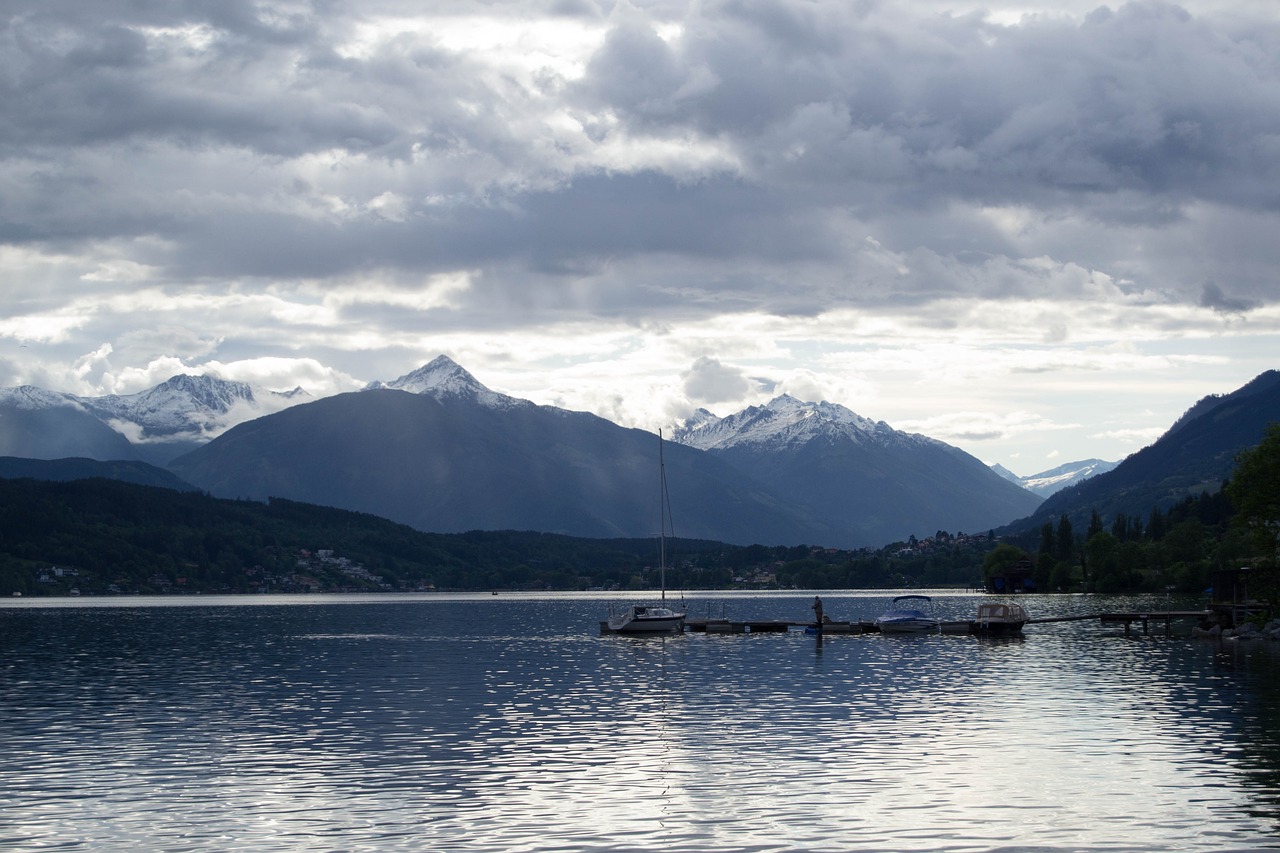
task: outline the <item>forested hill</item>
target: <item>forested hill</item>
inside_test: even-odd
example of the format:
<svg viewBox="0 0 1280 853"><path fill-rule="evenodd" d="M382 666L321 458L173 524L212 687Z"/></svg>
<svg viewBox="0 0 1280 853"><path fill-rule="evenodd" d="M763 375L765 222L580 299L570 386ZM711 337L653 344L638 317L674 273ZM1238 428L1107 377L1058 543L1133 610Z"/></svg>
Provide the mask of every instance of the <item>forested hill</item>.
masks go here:
<svg viewBox="0 0 1280 853"><path fill-rule="evenodd" d="M529 532L480 532L464 534L429 534L370 515L275 499L265 502L219 499L200 493L182 492L103 479L49 482L26 479L0 479L0 594L65 594L73 587L83 594L134 593L460 589L512 588L527 585L574 589L587 585L627 585L657 561L657 540L592 540Z"/></svg>
<svg viewBox="0 0 1280 853"><path fill-rule="evenodd" d="M482 531L454 534L430 534L371 515L277 499L265 502L219 499L197 492L183 492L104 479L52 482L29 479L0 479L0 594L41 595L163 593L222 593L336 591L655 589L658 583L657 539L592 539L534 532ZM774 586L816 588L970 584L991 543L984 537L947 537L913 545L911 557L898 556L906 542L877 553L843 551L813 546L737 546L703 540L669 539L667 581L671 590Z"/></svg>
<svg viewBox="0 0 1280 853"><path fill-rule="evenodd" d="M103 478L182 491L197 491L196 487L166 470L143 462L132 460L120 460L102 461L79 457L48 460L6 456L1 456L0 461L0 478L30 478L38 480L65 481L93 478Z"/></svg>

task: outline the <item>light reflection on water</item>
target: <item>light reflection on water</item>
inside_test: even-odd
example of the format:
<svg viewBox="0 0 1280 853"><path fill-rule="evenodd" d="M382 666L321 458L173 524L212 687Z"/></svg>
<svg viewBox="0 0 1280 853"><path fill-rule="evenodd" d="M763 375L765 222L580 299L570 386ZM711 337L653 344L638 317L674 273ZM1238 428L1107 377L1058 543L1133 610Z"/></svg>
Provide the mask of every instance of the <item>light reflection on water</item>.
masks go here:
<svg viewBox="0 0 1280 853"><path fill-rule="evenodd" d="M1280 846L1280 649L1162 636L1125 637L1092 621L1028 627L1025 638L917 637L692 634L660 640L597 636L607 601L591 596L453 597L407 599L220 600L47 607L26 603L0 610L0 849L599 851L648 850L1241 850ZM1026 599L1033 615L1196 606L1177 602L1048 597ZM811 595L727 596L730 616L806 619ZM888 604L888 594L831 594L823 597L832 618L871 619ZM967 617L980 597L942 594L935 601L944 616Z"/></svg>

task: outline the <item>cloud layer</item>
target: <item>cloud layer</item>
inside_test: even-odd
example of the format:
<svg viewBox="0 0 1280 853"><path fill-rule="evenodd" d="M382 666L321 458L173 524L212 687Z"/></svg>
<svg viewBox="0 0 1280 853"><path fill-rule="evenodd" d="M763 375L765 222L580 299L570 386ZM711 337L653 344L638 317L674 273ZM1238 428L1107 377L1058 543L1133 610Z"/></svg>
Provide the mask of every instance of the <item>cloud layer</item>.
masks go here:
<svg viewBox="0 0 1280 853"><path fill-rule="evenodd" d="M1060 409L1113 391L1100 377L1164 390L1152 418L1175 415L1202 393L1231 390L1263 368L1276 343L1280 220L1280 16L1269 3L986 4L726 0L701 4L573 2L450 5L445 13L402 2L81 3L41 0L0 11L0 332L0 383L30 382L77 393L129 392L179 366L329 393L400 374L444 350L502 390L652 426L706 403L732 410L792 383L893 423L931 424L985 448L1024 434L1052 444L1074 429L1080 439L1153 424L1107 424ZM946 382L931 411L917 389ZM1051 388L1058 400L1037 400L1033 388Z"/></svg>

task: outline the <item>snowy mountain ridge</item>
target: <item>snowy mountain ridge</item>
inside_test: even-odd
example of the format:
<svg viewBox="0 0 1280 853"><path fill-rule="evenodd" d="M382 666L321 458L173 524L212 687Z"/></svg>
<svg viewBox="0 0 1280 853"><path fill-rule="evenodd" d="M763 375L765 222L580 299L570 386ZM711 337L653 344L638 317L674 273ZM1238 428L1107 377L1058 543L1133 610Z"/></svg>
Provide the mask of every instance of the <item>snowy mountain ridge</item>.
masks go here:
<svg viewBox="0 0 1280 853"><path fill-rule="evenodd" d="M27 412L73 409L97 419L136 447L157 463L212 440L236 425L316 399L300 387L283 393L211 375L178 374L153 387L136 393L86 397L51 391L28 385L0 389L0 407ZM391 382L370 382L366 389L387 388L440 398L459 397L472 399L493 409L507 409L534 404L489 390L453 360L442 355L423 366Z"/></svg>
<svg viewBox="0 0 1280 853"><path fill-rule="evenodd" d="M71 407L83 410L83 401L74 395L49 391L30 385L24 385L0 389L0 404L22 411L33 411L61 407Z"/></svg>
<svg viewBox="0 0 1280 853"><path fill-rule="evenodd" d="M936 442L929 438L897 431L883 421L876 422L855 413L842 405L825 402L804 402L784 393L762 406L752 406L737 413L721 418L702 408L673 431L672 441L705 450L721 450L744 445L768 446L778 448L802 445L824 434L842 436L860 443L865 441L879 445L913 441Z"/></svg>
<svg viewBox="0 0 1280 853"><path fill-rule="evenodd" d="M205 440L215 437L236 424L306 401L311 397L299 389L284 393L255 388L248 383L221 379L214 376L180 374L152 388L131 395L111 395L95 398L81 398L86 408L135 443L182 438L192 440Z"/></svg>
<svg viewBox="0 0 1280 853"><path fill-rule="evenodd" d="M208 441L238 424L310 400L311 396L300 389L282 393L253 387L247 383L226 380L213 376L176 375L156 386L134 394L84 397L62 392L52 392L29 385L0 389L0 407L22 412L53 412L71 410L102 423L140 450L149 447L157 454L156 461L168 453L180 452Z"/></svg>
<svg viewBox="0 0 1280 853"><path fill-rule="evenodd" d="M1042 497L1046 497L1062 489L1099 474L1112 470L1119 464L1098 459L1089 459L1064 464L1028 477L1021 477L998 463L992 465L992 470L1007 480L1023 487Z"/></svg>
<svg viewBox="0 0 1280 853"><path fill-rule="evenodd" d="M810 516L833 531L824 540L867 544L903 540L918 530L989 530L1003 518L1017 518L1034 510L1041 498L999 477L978 459L953 446L925 436L898 431L882 421L873 421L831 402L804 402L784 394L763 405L753 406L723 418L701 409L674 431L673 440L724 460L767 486L768 491L789 506L805 506Z"/></svg>

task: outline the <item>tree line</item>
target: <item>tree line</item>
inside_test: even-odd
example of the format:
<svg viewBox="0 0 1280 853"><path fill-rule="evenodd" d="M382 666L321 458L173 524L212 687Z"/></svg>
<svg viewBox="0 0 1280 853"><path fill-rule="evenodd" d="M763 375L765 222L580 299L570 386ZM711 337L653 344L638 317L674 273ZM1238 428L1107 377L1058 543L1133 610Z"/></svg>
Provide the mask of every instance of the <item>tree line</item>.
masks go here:
<svg viewBox="0 0 1280 853"><path fill-rule="evenodd" d="M0 594L46 595L89 594L331 591L652 589L658 585L658 546L654 539L597 540L525 531L476 531L454 534L425 533L372 515L276 499L261 503L101 479L56 482L0 478ZM1207 490L1166 509L1154 508L1144 515L1119 514L1107 521L1094 512L1086 530L1077 531L1066 516L1018 538L938 532L922 541L913 538L878 549L842 550L809 546L738 546L698 540L669 540L669 588L880 588L976 586L1020 559L1029 559L1039 591L1203 591L1215 569L1249 565L1258 570L1256 589L1274 583L1280 512L1280 425L1272 425L1261 445L1240 455L1232 479L1212 493Z"/></svg>
<svg viewBox="0 0 1280 853"><path fill-rule="evenodd" d="M1239 454L1231 479L1223 482L1218 490L1190 496L1165 510L1154 506L1147 515L1117 513L1108 523L1094 510L1085 531L1075 531L1067 515L1043 524L1038 532L999 544L984 558L984 577L1000 576L1019 560L1031 559L1036 590L1057 592L1086 591L1105 593L1174 591L1198 594L1211 584L1214 571L1247 567L1256 571L1253 588L1275 600L1277 535L1280 529L1280 425L1272 424L1259 445Z"/></svg>

